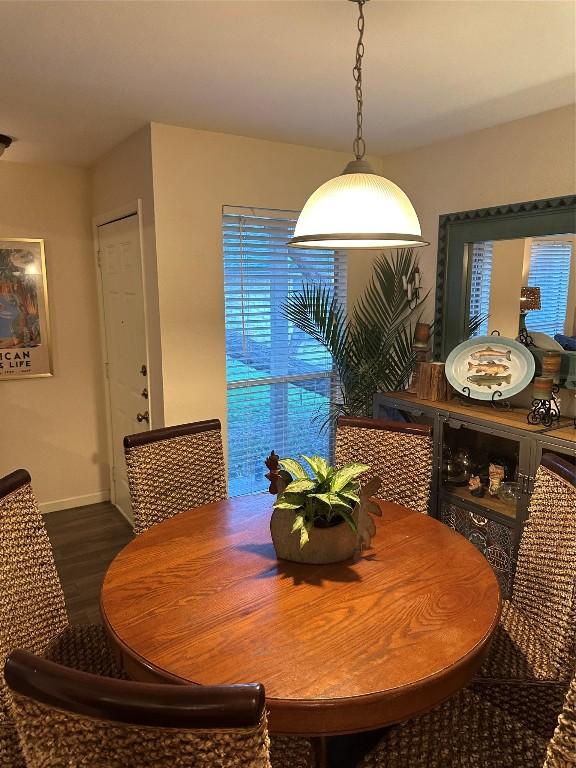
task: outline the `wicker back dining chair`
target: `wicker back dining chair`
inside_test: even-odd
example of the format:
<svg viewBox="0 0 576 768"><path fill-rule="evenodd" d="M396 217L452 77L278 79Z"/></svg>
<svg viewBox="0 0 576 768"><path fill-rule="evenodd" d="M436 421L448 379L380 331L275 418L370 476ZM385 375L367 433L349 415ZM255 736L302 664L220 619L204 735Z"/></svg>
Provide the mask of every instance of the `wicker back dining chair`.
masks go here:
<svg viewBox="0 0 576 768"><path fill-rule="evenodd" d="M128 480L134 517L134 531L137 535L158 523L188 509L227 498L226 485L220 420L216 419L157 429L124 437L124 444Z"/></svg>
<svg viewBox="0 0 576 768"><path fill-rule="evenodd" d="M571 682L562 711L558 718L558 723L552 739L549 743L544 768L574 768L576 764L576 674Z"/></svg>
<svg viewBox="0 0 576 768"><path fill-rule="evenodd" d="M496 768L576 768L576 678L566 696L566 685L555 682L505 682L487 684L490 689L500 688L501 692L490 700L483 696L484 685L476 684L472 689L465 689L429 712L388 729L376 748L365 757L358 768Z"/></svg>
<svg viewBox="0 0 576 768"><path fill-rule="evenodd" d="M267 731L264 687L258 684L214 686L150 684L107 679L69 669L22 651L14 651L6 661L5 676L12 693L13 709L28 768L171 768L175 766L201 768L313 768L314 755L309 739L279 737L271 747Z"/></svg>
<svg viewBox="0 0 576 768"><path fill-rule="evenodd" d="M21 647L36 653L43 653L52 638L59 634L68 624L63 594L51 553L50 543L32 492L30 475L24 470L18 470L0 480L0 666L11 650ZM0 673L0 766L24 765L9 709L9 692Z"/></svg>
<svg viewBox="0 0 576 768"><path fill-rule="evenodd" d="M428 513L432 475L432 457L433 453L432 426L363 417L340 417L337 422L335 456L337 466L352 462L361 462L370 466L370 471L361 477L364 482L377 475L381 481L381 487L377 494L378 498L404 505L416 511Z"/></svg>
<svg viewBox="0 0 576 768"><path fill-rule="evenodd" d="M23 648L37 654L43 654L60 662L106 675L122 676L109 650L102 627L92 625L69 627L62 589L56 569L49 538L33 494L30 475L27 471L20 469L0 479L0 767L14 768L24 765L9 708L10 698L2 674L4 659L14 648Z"/></svg>
<svg viewBox="0 0 576 768"><path fill-rule="evenodd" d="M504 602L500 625L495 635L488 658L482 669L482 675L488 677L557 679L569 681L576 667L576 466L555 454L544 454L537 472L529 507L529 513L520 542L517 565L511 600Z"/></svg>

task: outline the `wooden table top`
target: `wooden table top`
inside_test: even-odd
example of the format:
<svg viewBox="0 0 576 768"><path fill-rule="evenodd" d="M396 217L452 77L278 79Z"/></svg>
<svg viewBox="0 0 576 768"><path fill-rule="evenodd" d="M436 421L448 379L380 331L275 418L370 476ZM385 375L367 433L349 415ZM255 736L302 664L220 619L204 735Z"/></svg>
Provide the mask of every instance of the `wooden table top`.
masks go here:
<svg viewBox="0 0 576 768"><path fill-rule="evenodd" d="M273 496L261 494L225 500L183 513L146 531L123 549L110 566L103 585L101 603L104 622L129 674L135 679L218 684L259 681L265 684L270 732L324 735L368 730L396 722L434 706L467 684L481 663L500 614L500 595L497 581L487 561L467 540L436 520L393 504L383 503L372 548L348 563L314 566L276 560L268 526Z"/></svg>

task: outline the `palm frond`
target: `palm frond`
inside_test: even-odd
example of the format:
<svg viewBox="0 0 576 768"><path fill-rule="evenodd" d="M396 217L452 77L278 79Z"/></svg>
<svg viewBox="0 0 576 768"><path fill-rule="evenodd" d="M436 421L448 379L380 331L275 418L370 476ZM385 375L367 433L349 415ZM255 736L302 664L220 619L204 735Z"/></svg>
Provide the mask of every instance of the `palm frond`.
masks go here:
<svg viewBox="0 0 576 768"><path fill-rule="evenodd" d="M468 338L475 336L477 332L488 318L489 318L489 314L484 314L480 312L469 317L468 324Z"/></svg>
<svg viewBox="0 0 576 768"><path fill-rule="evenodd" d="M350 318L328 287L315 284L303 285L300 291L290 295L283 306L284 314L294 325L324 346L331 354L337 371L341 396L339 402L331 404L327 423L333 423L339 415L371 415L374 392L404 389L416 362L413 348L415 324L421 318L422 306L428 294L411 307L404 286L403 277L411 283L418 265L412 249L401 249L390 257L381 257L376 260L372 277L363 295L359 300Z"/></svg>
<svg viewBox="0 0 576 768"><path fill-rule="evenodd" d="M419 311L422 304L429 294L427 294L411 308L403 284L403 277L410 283L419 264L411 249L403 249L388 258L382 256L377 259L374 265L374 273L363 295L358 301L353 313L353 323L358 328L378 328L383 329L395 327L404 322L409 321L412 316Z"/></svg>
<svg viewBox="0 0 576 768"><path fill-rule="evenodd" d="M300 290L289 295L283 305L282 309L285 315L295 326L309 335L325 347L332 355L337 362L345 353L349 330L345 310L340 304L338 300L326 286L314 284L304 284Z"/></svg>

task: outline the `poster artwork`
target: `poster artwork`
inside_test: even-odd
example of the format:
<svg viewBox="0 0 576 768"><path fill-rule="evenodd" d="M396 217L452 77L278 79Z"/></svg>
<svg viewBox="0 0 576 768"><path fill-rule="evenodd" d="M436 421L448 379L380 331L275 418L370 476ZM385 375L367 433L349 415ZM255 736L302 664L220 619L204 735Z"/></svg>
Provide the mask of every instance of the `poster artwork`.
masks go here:
<svg viewBox="0 0 576 768"><path fill-rule="evenodd" d="M44 246L43 240L35 239L14 238L0 240L0 381L52 375Z"/></svg>

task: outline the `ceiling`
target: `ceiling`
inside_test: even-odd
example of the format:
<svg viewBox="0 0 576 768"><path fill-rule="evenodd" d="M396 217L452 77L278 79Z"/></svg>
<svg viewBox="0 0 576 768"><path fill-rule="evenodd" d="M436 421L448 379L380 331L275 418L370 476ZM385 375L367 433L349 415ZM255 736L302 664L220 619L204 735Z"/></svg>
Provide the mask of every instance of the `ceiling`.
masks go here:
<svg viewBox="0 0 576 768"><path fill-rule="evenodd" d="M88 164L145 123L153 121L347 151L353 138L355 110L352 74L356 37L356 6L345 0L272 0L116 1L21 2L0 2L0 131L18 138L1 160ZM366 54L364 62L365 134L369 153L382 154L422 145L575 102L575 2L567 1L497 0L403 1L371 0L366 7Z"/></svg>

